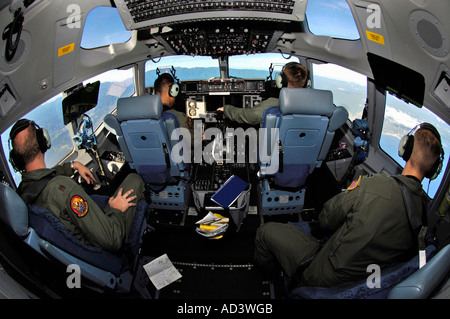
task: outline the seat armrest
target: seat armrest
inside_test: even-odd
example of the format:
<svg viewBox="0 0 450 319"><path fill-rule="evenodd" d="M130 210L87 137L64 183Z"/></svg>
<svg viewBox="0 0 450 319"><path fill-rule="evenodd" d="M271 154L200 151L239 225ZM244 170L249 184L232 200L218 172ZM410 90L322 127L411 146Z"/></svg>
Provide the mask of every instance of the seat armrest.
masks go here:
<svg viewBox="0 0 450 319"><path fill-rule="evenodd" d="M450 244L448 244L435 255L432 259L428 261L426 265L419 269L413 274L405 280L400 283L393 288L388 296L388 299L424 299L428 297L446 277L450 270Z"/></svg>

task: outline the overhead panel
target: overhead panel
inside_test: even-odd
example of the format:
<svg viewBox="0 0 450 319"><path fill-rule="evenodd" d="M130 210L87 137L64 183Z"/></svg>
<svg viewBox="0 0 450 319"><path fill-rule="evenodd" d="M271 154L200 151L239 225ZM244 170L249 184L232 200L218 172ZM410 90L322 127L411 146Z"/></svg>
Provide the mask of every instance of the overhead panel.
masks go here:
<svg viewBox="0 0 450 319"><path fill-rule="evenodd" d="M390 59L392 58L390 43L384 19L380 6L374 3L363 1L355 1L353 4L356 15L359 22L358 24L360 28L361 38L364 39L367 45L368 51L377 55Z"/></svg>
<svg viewBox="0 0 450 319"><path fill-rule="evenodd" d="M299 21L303 21L305 17L305 12L307 4L307 0L260 0L256 1L246 0L237 1L207 0L114 0L125 25L129 30L146 28L156 26L168 26L179 23L198 21L223 20L255 20L284 22Z"/></svg>
<svg viewBox="0 0 450 319"><path fill-rule="evenodd" d="M75 64L77 48L79 46L82 29L71 25L71 21L67 18L56 22L55 26L56 30L55 41L53 65L53 87L57 87L62 84L73 79L74 78ZM79 19L83 19L81 15Z"/></svg>

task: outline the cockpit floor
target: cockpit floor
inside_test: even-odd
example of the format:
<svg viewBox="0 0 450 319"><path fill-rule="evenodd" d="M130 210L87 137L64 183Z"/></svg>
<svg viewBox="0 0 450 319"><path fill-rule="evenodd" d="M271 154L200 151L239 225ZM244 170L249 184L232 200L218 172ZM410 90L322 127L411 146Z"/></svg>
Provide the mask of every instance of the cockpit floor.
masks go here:
<svg viewBox="0 0 450 319"><path fill-rule="evenodd" d="M196 214L167 211L151 211L148 218L148 223L155 229L145 235L140 254L147 257L147 262L164 254L168 257L181 274L182 278L158 291L154 287L150 281L146 286L152 298L169 299L222 298L283 298L285 292L281 274L267 274L254 265L253 256L256 231L261 224L269 221L286 222L295 222L302 218L302 214L278 215L262 217L258 214L247 214L238 230L232 221L223 238L216 240L208 239L196 233L196 222L203 217ZM310 194L305 203L310 208L316 205L320 207L326 199L332 196L336 189L328 189L322 185L333 185L329 178L333 178L328 169L321 169L314 172L308 184L310 190L321 189L321 194ZM250 205L256 204L251 201Z"/></svg>

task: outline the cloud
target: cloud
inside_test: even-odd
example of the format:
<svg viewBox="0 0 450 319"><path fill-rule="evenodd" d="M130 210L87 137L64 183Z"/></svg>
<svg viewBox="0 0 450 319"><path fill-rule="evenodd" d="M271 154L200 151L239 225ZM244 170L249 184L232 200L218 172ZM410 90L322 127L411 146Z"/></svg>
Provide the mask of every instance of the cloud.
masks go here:
<svg viewBox="0 0 450 319"><path fill-rule="evenodd" d="M315 64L313 69L314 75L335 79L341 80L349 82L353 82L362 85L367 85L367 77L359 73L353 71L349 69L333 64Z"/></svg>
<svg viewBox="0 0 450 319"><path fill-rule="evenodd" d="M131 67L130 69L126 70L111 70L98 75L86 80L83 82L84 84L88 83L92 83L99 80L101 83L108 82L121 82L127 79L133 78L133 71Z"/></svg>
<svg viewBox="0 0 450 319"><path fill-rule="evenodd" d="M406 113L398 110L388 105L386 106L385 117L386 119L390 119L397 123L397 124L411 129L420 123L418 119L414 117L413 117ZM406 131L405 134L407 133Z"/></svg>

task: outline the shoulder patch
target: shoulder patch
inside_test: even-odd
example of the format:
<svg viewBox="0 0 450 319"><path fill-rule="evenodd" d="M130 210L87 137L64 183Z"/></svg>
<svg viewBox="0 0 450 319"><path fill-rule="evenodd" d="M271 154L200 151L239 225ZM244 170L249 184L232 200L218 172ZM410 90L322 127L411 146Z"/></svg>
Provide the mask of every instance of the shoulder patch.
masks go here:
<svg viewBox="0 0 450 319"><path fill-rule="evenodd" d="M88 206L87 202L80 196L77 195L73 196L70 203L72 211L80 218L84 216L88 213Z"/></svg>
<svg viewBox="0 0 450 319"><path fill-rule="evenodd" d="M361 177L360 175L359 178L351 183L352 184L348 187L347 191L353 190L360 185Z"/></svg>

